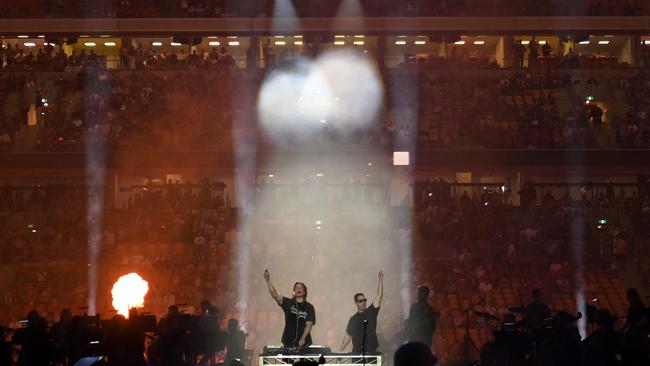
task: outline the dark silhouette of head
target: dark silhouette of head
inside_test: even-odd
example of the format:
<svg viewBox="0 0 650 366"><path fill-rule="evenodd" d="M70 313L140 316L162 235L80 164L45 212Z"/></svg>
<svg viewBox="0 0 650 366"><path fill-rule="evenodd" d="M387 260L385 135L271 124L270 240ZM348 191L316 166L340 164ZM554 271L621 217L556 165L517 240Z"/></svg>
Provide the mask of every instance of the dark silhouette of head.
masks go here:
<svg viewBox="0 0 650 366"><path fill-rule="evenodd" d="M626 296L629 303L631 307L644 307L644 304L638 292L635 288L629 288L628 290L627 288Z"/></svg>
<svg viewBox="0 0 650 366"><path fill-rule="evenodd" d="M228 333L233 333L237 331L239 327L239 323L237 319L231 318L230 320L229 318L227 325Z"/></svg>
<svg viewBox="0 0 650 366"><path fill-rule="evenodd" d="M532 290L531 295L534 303L540 303L541 301L541 290L537 288L536 288Z"/></svg>
<svg viewBox="0 0 650 366"><path fill-rule="evenodd" d="M167 316L170 317L172 317L180 315L180 313L179 309L177 305L172 305L168 307L168 312Z"/></svg>
<svg viewBox="0 0 650 366"><path fill-rule="evenodd" d="M418 288L417 301L418 302L423 303L427 302L430 294L430 289L426 286L421 286Z"/></svg>
<svg viewBox="0 0 650 366"><path fill-rule="evenodd" d="M72 314L70 309L68 308L64 309L63 309L60 314L60 321L63 323L70 323L72 318Z"/></svg>
<svg viewBox="0 0 650 366"><path fill-rule="evenodd" d="M428 346L422 343L412 342L403 345L395 352L394 359L394 366L433 366L437 364L438 359L433 354Z"/></svg>
<svg viewBox="0 0 650 366"><path fill-rule="evenodd" d="M615 317L613 317L609 310L605 309L598 309L595 314L595 322L598 327L602 329L609 330L613 330L614 328Z"/></svg>

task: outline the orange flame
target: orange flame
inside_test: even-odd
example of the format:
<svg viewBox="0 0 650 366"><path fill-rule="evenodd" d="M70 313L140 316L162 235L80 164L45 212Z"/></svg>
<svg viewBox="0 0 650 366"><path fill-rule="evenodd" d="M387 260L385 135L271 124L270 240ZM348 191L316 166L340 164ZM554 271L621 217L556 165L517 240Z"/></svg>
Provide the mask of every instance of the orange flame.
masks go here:
<svg viewBox="0 0 650 366"><path fill-rule="evenodd" d="M149 289L148 282L144 280L136 273L130 273L119 278L113 286L111 293L113 299L112 304L118 313L128 318L129 309L143 307L144 305L144 298Z"/></svg>

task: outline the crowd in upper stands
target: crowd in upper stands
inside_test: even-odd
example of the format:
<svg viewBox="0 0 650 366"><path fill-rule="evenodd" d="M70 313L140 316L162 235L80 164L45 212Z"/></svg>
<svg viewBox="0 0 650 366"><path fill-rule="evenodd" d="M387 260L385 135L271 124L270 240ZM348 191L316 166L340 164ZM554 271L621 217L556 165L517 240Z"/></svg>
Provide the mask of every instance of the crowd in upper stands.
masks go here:
<svg viewBox="0 0 650 366"><path fill-rule="evenodd" d="M593 78L556 70L523 70L519 72L505 72L498 76L472 78L461 76L441 75L435 70L407 68L384 72L389 107L382 122L351 136L366 146L389 146L398 138L417 142L419 148L634 148L648 146L650 133L648 110L647 76L641 71L633 73L623 72L612 78ZM251 110L255 105L255 95L263 78L263 73L240 72L226 61L229 56L197 57L196 65L181 73L115 73L95 66L96 57L92 52L88 54L74 55L62 60L68 73L60 74L10 72L2 75L0 101L5 106L0 116L0 149L4 151L19 150L60 151L83 150L90 138L101 139L108 150L171 148L214 145L214 141L221 140L221 148L227 148L232 137L231 128L251 129L255 120L233 122L235 110ZM626 95L619 108L628 111L606 116L601 104L585 104L580 95L570 96L573 89L594 84L609 85ZM125 57L123 61L137 70L154 64L165 70L180 61L169 61L169 57L144 59ZM27 123L32 103L38 135L33 147L17 142ZM411 80L417 74L417 88L398 87ZM571 98L558 104L557 93L568 91L560 98ZM402 122L416 117L417 127ZM205 69L215 70L207 75L197 72Z"/></svg>
<svg viewBox="0 0 650 366"><path fill-rule="evenodd" d="M230 17L271 17L274 13L274 0L174 0L166 1L144 0L115 0L99 2L92 1L40 0L14 1L3 13L2 17L57 18L103 18L120 17L131 18L154 17L203 17L207 18ZM541 1L521 0L448 0L444 1L396 0L360 0L365 16L575 16L633 16L648 15L648 6L644 1L638 0L617 1L613 0L545 0ZM337 16L341 1L328 1L308 0L293 2L297 16L308 17ZM357 14L343 13L348 16Z"/></svg>

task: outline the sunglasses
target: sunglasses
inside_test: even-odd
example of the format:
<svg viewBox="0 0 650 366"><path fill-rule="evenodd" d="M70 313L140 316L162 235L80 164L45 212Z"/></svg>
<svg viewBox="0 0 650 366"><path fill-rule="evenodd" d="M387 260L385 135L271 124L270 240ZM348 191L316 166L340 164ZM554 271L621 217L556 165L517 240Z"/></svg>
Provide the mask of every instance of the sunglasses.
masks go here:
<svg viewBox="0 0 650 366"><path fill-rule="evenodd" d="M367 299L360 299L356 301L359 303L366 303L367 301Z"/></svg>

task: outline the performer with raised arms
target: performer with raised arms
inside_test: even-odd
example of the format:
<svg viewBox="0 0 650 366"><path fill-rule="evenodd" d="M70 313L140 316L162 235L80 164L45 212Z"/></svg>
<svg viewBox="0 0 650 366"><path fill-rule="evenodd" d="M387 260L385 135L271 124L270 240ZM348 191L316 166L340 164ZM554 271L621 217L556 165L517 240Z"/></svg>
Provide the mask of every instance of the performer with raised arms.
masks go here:
<svg viewBox="0 0 650 366"><path fill-rule="evenodd" d="M315 310L312 304L307 301L307 288L305 284L301 282L296 282L293 287L293 294L292 298L280 296L271 282L269 271L265 269L264 276L267 286L272 297L283 310L285 317L285 324L282 336L282 343L284 347L300 347L312 345L311 331L316 321Z"/></svg>

